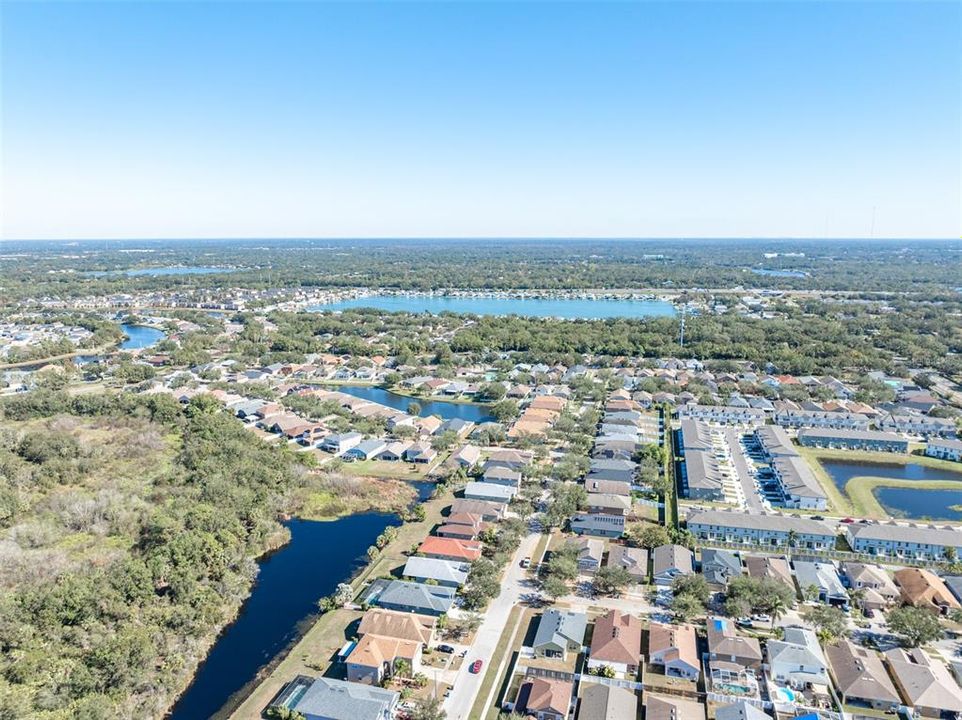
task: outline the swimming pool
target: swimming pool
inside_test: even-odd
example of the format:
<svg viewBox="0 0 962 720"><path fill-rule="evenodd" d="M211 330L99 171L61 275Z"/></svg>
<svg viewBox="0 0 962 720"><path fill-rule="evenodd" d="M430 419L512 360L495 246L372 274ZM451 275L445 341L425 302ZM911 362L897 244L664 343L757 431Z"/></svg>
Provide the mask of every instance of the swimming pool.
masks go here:
<svg viewBox="0 0 962 720"><path fill-rule="evenodd" d="M796 698L794 691L786 687L776 687L772 693L772 698L773 702L794 703Z"/></svg>

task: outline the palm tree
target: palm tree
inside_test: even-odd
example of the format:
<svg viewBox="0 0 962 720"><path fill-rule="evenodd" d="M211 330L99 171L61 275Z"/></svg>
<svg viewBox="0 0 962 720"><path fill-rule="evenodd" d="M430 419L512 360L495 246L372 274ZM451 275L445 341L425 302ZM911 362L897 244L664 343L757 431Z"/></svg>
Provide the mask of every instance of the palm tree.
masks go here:
<svg viewBox="0 0 962 720"><path fill-rule="evenodd" d="M407 660L400 658L396 660L395 659L393 671L394 676L401 678L408 676L411 670L411 665Z"/></svg>
<svg viewBox="0 0 962 720"><path fill-rule="evenodd" d="M771 618L771 629L774 631L776 620L782 616L787 609L784 600L780 597L776 595L767 603L767 610Z"/></svg>

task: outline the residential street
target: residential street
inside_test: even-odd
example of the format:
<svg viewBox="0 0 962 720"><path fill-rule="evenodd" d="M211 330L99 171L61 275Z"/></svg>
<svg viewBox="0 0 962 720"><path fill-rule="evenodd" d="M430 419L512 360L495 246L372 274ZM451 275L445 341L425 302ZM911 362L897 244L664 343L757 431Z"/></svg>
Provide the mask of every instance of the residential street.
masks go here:
<svg viewBox="0 0 962 720"><path fill-rule="evenodd" d="M530 592L528 571L520 566L521 559L532 555L541 536L533 532L524 538L506 570L500 595L492 601L484 614L484 618L466 658L459 671L450 696L443 701L448 720L467 720L469 716L485 674L489 669L494 651L507 623L510 612L515 605L519 605L521 595ZM469 672L470 665L477 659L484 661L481 673L476 675Z"/></svg>
<svg viewBox="0 0 962 720"><path fill-rule="evenodd" d="M753 477L749 471L749 465L740 441L740 432L732 427L725 430L726 439L730 448L734 466L740 481L746 506L749 512L760 513L766 510L755 487Z"/></svg>

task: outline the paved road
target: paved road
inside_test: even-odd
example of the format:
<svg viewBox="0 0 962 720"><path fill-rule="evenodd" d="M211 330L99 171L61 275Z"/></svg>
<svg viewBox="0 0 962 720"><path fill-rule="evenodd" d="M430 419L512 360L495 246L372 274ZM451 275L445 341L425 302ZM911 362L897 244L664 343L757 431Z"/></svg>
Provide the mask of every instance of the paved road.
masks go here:
<svg viewBox="0 0 962 720"><path fill-rule="evenodd" d="M745 502L748 510L753 513L762 513L765 509L756 489L753 478L749 471L748 461L744 454L743 448L740 441L741 434L734 428L726 428L725 433L727 442L730 448L731 456L742 487Z"/></svg>
<svg viewBox="0 0 962 720"><path fill-rule="evenodd" d="M532 556L541 534L531 533L524 538L505 572L501 593L490 604L472 645L456 677L453 690L443 705L448 720L468 720L483 679L491 664L493 653L504 630L513 607L520 603L520 596L532 591L528 571L520 567L521 559ZM483 671L477 675L468 672L470 665L477 659L483 660Z"/></svg>

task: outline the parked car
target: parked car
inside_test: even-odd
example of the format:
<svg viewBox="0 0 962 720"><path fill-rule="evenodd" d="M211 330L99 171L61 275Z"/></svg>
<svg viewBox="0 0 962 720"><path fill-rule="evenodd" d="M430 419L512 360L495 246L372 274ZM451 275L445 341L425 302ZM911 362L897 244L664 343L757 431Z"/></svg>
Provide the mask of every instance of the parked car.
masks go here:
<svg viewBox="0 0 962 720"><path fill-rule="evenodd" d="M480 659L476 659L470 667L470 672L474 674L479 674L483 665L483 661Z"/></svg>
<svg viewBox="0 0 962 720"><path fill-rule="evenodd" d="M453 646L445 644L439 644L436 649L442 653L451 654L455 652L455 648Z"/></svg>
<svg viewBox="0 0 962 720"><path fill-rule="evenodd" d="M522 568L526 568L530 567L531 563L531 558L529 557L525 557L521 562L520 564Z"/></svg>

